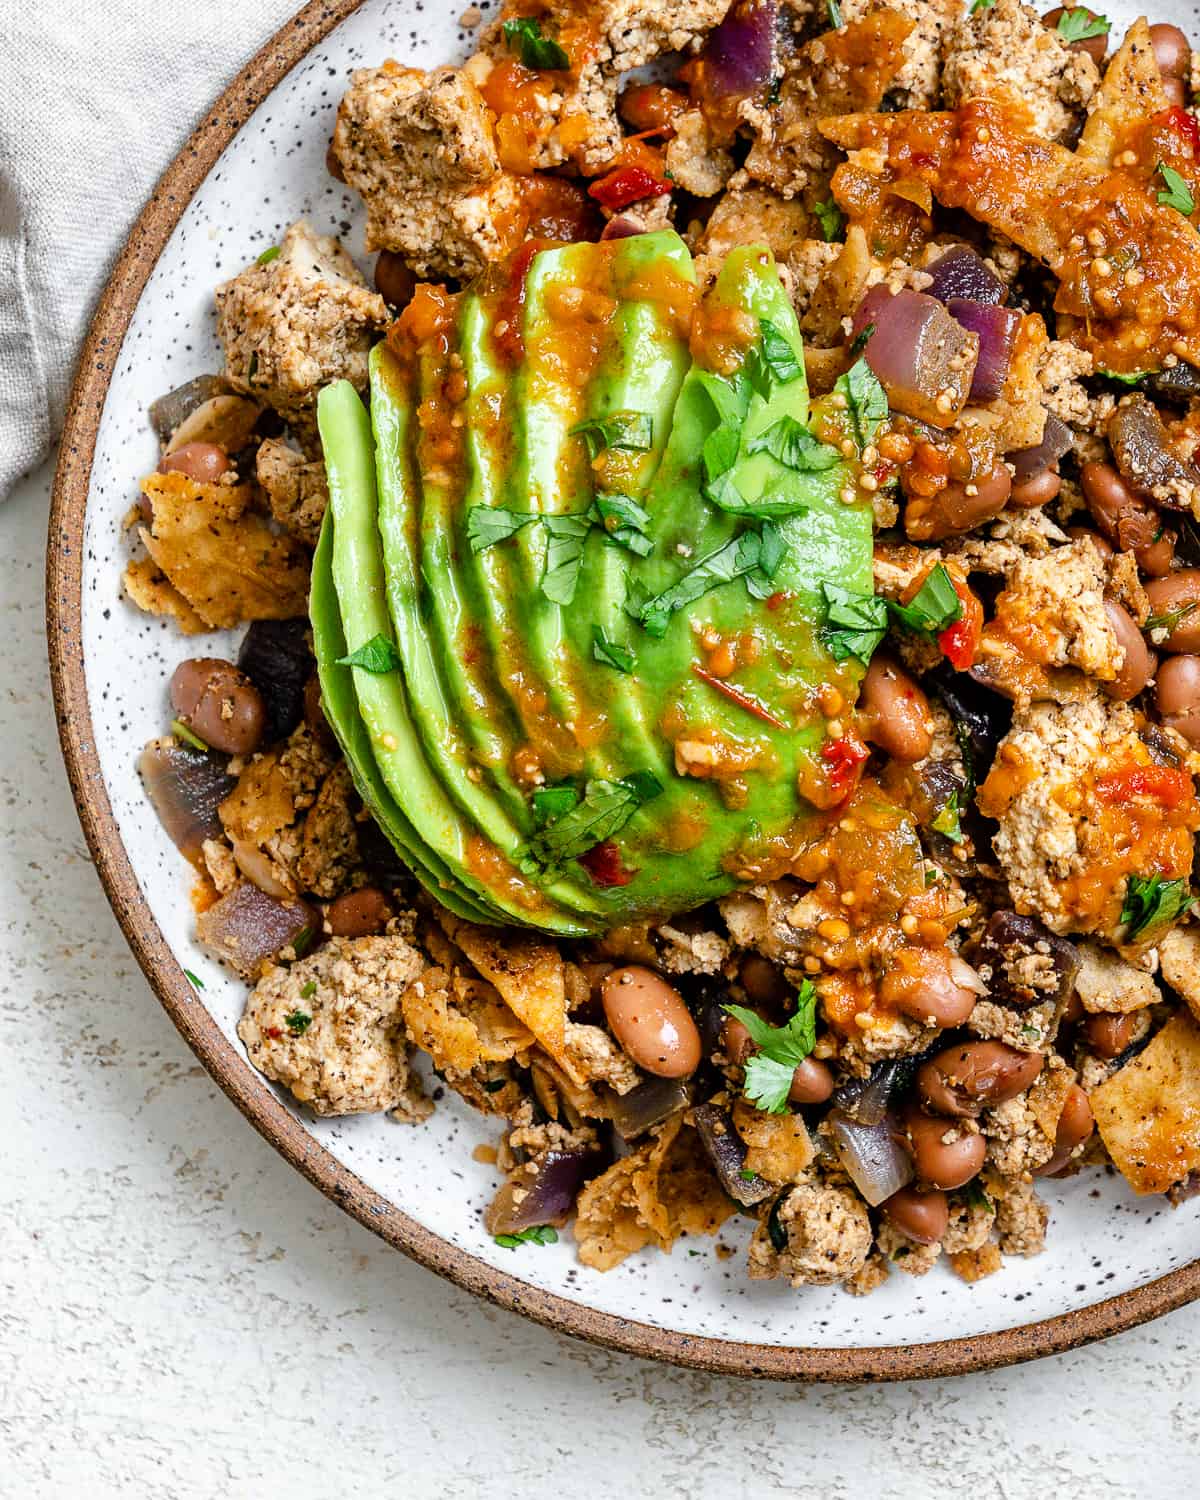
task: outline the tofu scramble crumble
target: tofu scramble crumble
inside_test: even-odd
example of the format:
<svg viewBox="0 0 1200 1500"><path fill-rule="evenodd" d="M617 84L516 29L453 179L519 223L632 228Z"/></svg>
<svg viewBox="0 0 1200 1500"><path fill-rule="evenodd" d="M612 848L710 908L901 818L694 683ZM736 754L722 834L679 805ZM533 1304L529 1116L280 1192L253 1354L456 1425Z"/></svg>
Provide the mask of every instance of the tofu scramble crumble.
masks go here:
<svg viewBox="0 0 1200 1500"><path fill-rule="evenodd" d="M379 1110L414 1123L434 1110L411 1061L424 1051L445 1088L497 1121L499 1182L484 1222L503 1247L537 1247L567 1226L592 1269L751 1217L748 1275L864 1292L940 1261L969 1282L1043 1249L1048 1213L1036 1181L1111 1166L1138 1192L1183 1201L1200 1186L1200 941L1192 883L1200 766L1200 140L1192 49L1177 27L1139 20L1121 41L1101 13L990 0L515 0L482 29L466 64L425 71L390 60L352 74L327 163L363 199L374 286L339 242L303 221L214 294L225 367L164 396L150 411L164 455L129 518L128 598L191 635L248 624L237 661L197 655L171 677L169 727L139 761L150 801L195 872L198 939L251 986L239 1032L252 1064L320 1116Z"/></svg>

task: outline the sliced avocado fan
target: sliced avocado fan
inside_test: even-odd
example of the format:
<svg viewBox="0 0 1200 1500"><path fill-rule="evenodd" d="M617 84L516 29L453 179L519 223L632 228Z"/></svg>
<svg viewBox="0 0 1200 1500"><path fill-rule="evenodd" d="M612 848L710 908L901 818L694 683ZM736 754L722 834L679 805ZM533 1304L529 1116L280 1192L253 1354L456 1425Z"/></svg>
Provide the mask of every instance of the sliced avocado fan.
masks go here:
<svg viewBox="0 0 1200 1500"><path fill-rule="evenodd" d="M871 591L872 513L839 451L812 435L799 328L770 253L757 246L733 251L703 298L684 241L669 231L523 254L458 295L423 289L371 358L370 416L346 381L324 389L317 407L332 496L314 566L312 612L323 702L366 805L415 875L443 905L472 918L576 936L688 910L783 865L820 833L838 705L852 704L861 667L833 658L822 639L825 584Z"/></svg>

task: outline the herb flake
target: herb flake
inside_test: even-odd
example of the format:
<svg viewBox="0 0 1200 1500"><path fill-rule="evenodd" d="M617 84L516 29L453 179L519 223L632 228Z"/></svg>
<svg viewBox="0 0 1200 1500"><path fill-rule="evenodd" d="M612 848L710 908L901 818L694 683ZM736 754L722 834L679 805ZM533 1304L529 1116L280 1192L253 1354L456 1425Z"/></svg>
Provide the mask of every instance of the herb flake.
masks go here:
<svg viewBox="0 0 1200 1500"><path fill-rule="evenodd" d="M1195 901L1186 879L1165 880L1157 873L1149 877L1134 875L1129 877L1120 918L1121 924L1128 924L1124 941L1132 942L1176 921L1192 907Z"/></svg>
<svg viewBox="0 0 1200 1500"><path fill-rule="evenodd" d="M1106 35L1111 31L1111 24L1105 16L1094 13L1085 8L1063 9L1057 21L1056 31L1068 45L1074 43Z"/></svg>
<svg viewBox="0 0 1200 1500"><path fill-rule="evenodd" d="M805 980L798 991L796 1013L781 1027L772 1026L751 1010L735 1005L726 1005L722 1008L745 1026L758 1051L746 1061L743 1090L745 1097L765 1112L777 1114L787 1113L789 1092L795 1068L812 1053L816 1038L816 991L810 980Z"/></svg>
<svg viewBox="0 0 1200 1500"><path fill-rule="evenodd" d="M502 508L477 505L468 509L466 521L467 536L471 551L476 554L510 537L525 526L539 519L535 513L514 511Z"/></svg>
<svg viewBox="0 0 1200 1500"><path fill-rule="evenodd" d="M547 1245L556 1243L558 1239L557 1231L550 1225L542 1225L529 1228L513 1234L499 1234L494 1237L495 1243L504 1248L514 1250L523 1244Z"/></svg>
<svg viewBox="0 0 1200 1500"><path fill-rule="evenodd" d="M617 833L630 820L640 807L663 791L661 782L650 772L637 772L619 780L591 779L573 805L544 824L531 841L521 864L522 872L530 875L553 873L569 860L576 859Z"/></svg>
<svg viewBox="0 0 1200 1500"><path fill-rule="evenodd" d="M174 718L171 723L171 732L177 738L182 740L192 748L200 752L207 753L211 747L202 739L180 718Z"/></svg>
<svg viewBox="0 0 1200 1500"><path fill-rule="evenodd" d="M532 17L523 17L503 22L504 39L510 51L516 52L524 65L533 70L564 70L570 67L570 57L559 43L542 35L539 21Z"/></svg>
<svg viewBox="0 0 1200 1500"><path fill-rule="evenodd" d="M297 1009L288 1013L284 1018L285 1024L290 1034L294 1037L304 1036L312 1024L312 1016Z"/></svg>
<svg viewBox="0 0 1200 1500"><path fill-rule="evenodd" d="M815 205L813 211L818 221L823 241L834 242L842 240L846 218L834 200L830 198Z"/></svg>
<svg viewBox="0 0 1200 1500"><path fill-rule="evenodd" d="M570 429L570 435L582 436L592 459L606 449L637 452L650 450L653 442L653 420L650 414L629 410L619 410L602 417L591 418L577 424Z"/></svg>
<svg viewBox="0 0 1200 1500"><path fill-rule="evenodd" d="M861 357L835 382L834 391L845 399L855 440L860 450L873 442L880 423L887 418L889 408L886 393L865 359Z"/></svg>
<svg viewBox="0 0 1200 1500"><path fill-rule="evenodd" d="M1156 195L1158 203L1174 209L1186 217L1190 217L1195 209L1194 199L1186 180L1173 168L1160 161L1156 169L1165 184L1165 190L1160 190Z"/></svg>
<svg viewBox="0 0 1200 1500"><path fill-rule="evenodd" d="M593 659L624 674L632 673L636 665L636 655L632 650L610 639L601 624L596 624L593 628Z"/></svg>
<svg viewBox="0 0 1200 1500"><path fill-rule="evenodd" d="M338 660L337 664L359 668L374 675L382 675L397 669L402 665L402 659L396 646L390 639L382 634L378 634L352 652Z"/></svg>

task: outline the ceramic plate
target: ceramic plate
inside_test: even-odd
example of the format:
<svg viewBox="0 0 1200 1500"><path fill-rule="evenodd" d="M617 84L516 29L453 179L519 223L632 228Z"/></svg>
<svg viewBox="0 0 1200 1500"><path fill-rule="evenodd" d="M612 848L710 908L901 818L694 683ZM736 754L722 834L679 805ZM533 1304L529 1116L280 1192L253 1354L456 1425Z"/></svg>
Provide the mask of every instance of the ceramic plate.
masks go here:
<svg viewBox="0 0 1200 1500"><path fill-rule="evenodd" d="M64 442L52 519L48 591L53 673L64 747L86 834L114 909L155 990L205 1065L256 1126L325 1192L394 1245L462 1285L568 1332L638 1353L731 1372L834 1380L960 1372L1051 1352L1135 1324L1192 1298L1200 1291L1200 1208L1137 1200L1114 1175L1090 1173L1044 1187L1053 1214L1046 1252L1033 1260L1008 1259L1002 1273L971 1288L940 1267L920 1281L898 1273L870 1298L747 1280L743 1263L750 1221L733 1219L718 1240L681 1241L670 1258L649 1251L602 1275L577 1264L569 1234L557 1246L500 1249L484 1231L480 1215L498 1179L471 1155L497 1131L452 1094L415 1129L372 1116L322 1122L296 1109L251 1070L235 1032L245 990L193 942L189 871L147 806L134 767L141 744L164 729L166 680L174 664L195 650L173 629L124 602L118 585L128 549L121 526L141 476L158 460L146 408L156 396L221 363L212 314L213 286L250 263L297 216L341 237L361 261L362 219L357 202L323 168L335 112L351 68L393 58L426 66L461 56L470 44L445 5L423 6L419 0L311 4L262 51L219 102L155 192L117 268L85 350ZM1109 10L1117 28L1137 12L1122 4ZM219 655L231 643L215 638L204 647ZM193 990L185 966L204 984Z"/></svg>

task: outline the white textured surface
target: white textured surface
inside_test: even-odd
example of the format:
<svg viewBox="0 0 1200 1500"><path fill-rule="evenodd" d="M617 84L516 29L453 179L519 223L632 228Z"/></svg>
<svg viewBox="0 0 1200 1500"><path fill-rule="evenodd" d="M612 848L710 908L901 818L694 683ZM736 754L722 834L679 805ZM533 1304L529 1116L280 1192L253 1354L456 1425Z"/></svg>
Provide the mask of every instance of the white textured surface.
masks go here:
<svg viewBox="0 0 1200 1500"><path fill-rule="evenodd" d="M394 1494L404 1500L507 1496L531 1490L636 1497L819 1495L825 1500L1088 1496L1090 1500L1187 1494L1200 1471L1200 1426L1193 1375L1200 1309L1193 1308L1099 1346L995 1375L854 1390L775 1386L681 1372L578 1345L476 1301L391 1252L317 1194L252 1131L193 1060L128 955L87 858L58 756L44 657L41 579L48 474L24 484L0 514L0 658L3 662L0 865L0 1496L81 1500Z"/></svg>

